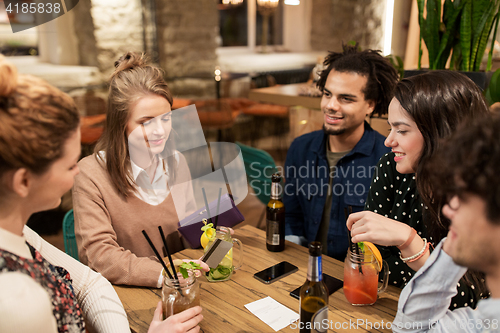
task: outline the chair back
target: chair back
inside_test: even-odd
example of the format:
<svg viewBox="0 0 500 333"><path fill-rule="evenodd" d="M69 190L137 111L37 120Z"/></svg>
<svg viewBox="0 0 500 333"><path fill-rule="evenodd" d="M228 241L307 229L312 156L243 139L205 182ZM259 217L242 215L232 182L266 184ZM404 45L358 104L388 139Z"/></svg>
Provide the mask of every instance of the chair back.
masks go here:
<svg viewBox="0 0 500 333"><path fill-rule="evenodd" d="M273 173L277 172L276 164L270 154L263 150L251 147L238 142L235 143L240 147L246 171L247 178L250 185L261 202L267 205L270 198L271 182L271 177Z"/></svg>
<svg viewBox="0 0 500 333"><path fill-rule="evenodd" d="M64 242L65 252L77 260L79 260L78 255L78 250L75 236L74 227L74 218L73 209L72 209L66 213L63 222L63 226L62 224Z"/></svg>

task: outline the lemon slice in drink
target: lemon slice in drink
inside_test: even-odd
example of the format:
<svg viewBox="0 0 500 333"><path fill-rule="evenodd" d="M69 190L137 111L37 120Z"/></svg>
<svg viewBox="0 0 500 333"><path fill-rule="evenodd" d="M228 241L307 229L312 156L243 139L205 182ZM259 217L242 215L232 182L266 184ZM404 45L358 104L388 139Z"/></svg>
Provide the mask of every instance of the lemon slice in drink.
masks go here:
<svg viewBox="0 0 500 333"><path fill-rule="evenodd" d="M379 271L381 270L382 266L382 257L380 252L376 246L373 243L365 241L366 242L363 242L365 246L364 248L367 252L372 254L375 258L378 264L378 267Z"/></svg>
<svg viewBox="0 0 500 333"><path fill-rule="evenodd" d="M204 231L200 239L201 246L205 249L209 241L214 239L216 234L216 230L213 227L213 223L208 223L207 225L207 220L203 219L204 226L200 230Z"/></svg>
<svg viewBox="0 0 500 333"><path fill-rule="evenodd" d="M215 235L216 230L212 228L208 228L208 229L204 231L202 235L200 240L201 246L205 249L209 241L213 239Z"/></svg>

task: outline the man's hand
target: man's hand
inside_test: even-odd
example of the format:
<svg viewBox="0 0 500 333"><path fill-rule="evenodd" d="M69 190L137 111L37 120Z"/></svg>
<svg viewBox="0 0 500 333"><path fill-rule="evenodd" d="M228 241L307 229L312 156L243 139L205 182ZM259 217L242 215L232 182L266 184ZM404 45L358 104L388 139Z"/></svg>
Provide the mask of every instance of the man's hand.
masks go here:
<svg viewBox="0 0 500 333"><path fill-rule="evenodd" d="M411 232L411 228L405 224L380 215L370 211L364 211L350 214L346 224L348 229L351 230L352 243L355 243L363 241L367 241L384 246L397 246L403 244L408 238Z"/></svg>
<svg viewBox="0 0 500 333"><path fill-rule="evenodd" d="M200 331L199 323L203 319L203 315L201 314L202 308L198 306L188 309L180 313L171 316L165 320L162 320L162 303L161 300L158 304L148 331L148 333L183 333L187 332L192 333L196 333Z"/></svg>

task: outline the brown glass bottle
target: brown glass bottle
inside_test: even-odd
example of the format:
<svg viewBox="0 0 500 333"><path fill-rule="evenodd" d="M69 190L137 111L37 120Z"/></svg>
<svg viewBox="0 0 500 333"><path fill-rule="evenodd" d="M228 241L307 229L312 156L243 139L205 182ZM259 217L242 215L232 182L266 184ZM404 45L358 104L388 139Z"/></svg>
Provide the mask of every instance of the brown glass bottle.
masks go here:
<svg viewBox="0 0 500 333"><path fill-rule="evenodd" d="M324 320L328 318L328 290L322 278L322 246L320 242L311 242L309 245L309 258L307 280L301 288L300 291L300 333L321 332L325 331L321 325L324 325Z"/></svg>
<svg viewBox="0 0 500 333"><path fill-rule="evenodd" d="M271 197L266 209L266 246L268 251L275 252L279 252L284 250L285 246L285 207L281 199L282 188L281 187L281 175L277 174L272 174Z"/></svg>

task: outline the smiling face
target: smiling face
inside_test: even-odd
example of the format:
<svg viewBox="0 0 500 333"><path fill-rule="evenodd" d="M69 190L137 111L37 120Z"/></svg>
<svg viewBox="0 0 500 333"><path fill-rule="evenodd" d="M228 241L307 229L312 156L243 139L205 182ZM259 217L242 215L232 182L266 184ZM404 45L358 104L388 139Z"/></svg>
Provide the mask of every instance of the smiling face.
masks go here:
<svg viewBox="0 0 500 333"><path fill-rule="evenodd" d="M330 135L334 135L351 134L357 131L361 136L364 131L364 121L365 117L374 111L375 101L366 101L363 91L367 82L367 77L351 72L338 72L332 69L326 80L321 101L321 109L324 114L324 123L323 128L325 132Z"/></svg>
<svg viewBox="0 0 500 333"><path fill-rule="evenodd" d="M126 133L128 138L131 159L135 160L134 156L147 156L160 154L164 149L172 128L171 119L171 107L169 102L163 97L156 95L146 95L140 99L131 107L129 119L127 123Z"/></svg>
<svg viewBox="0 0 500 333"><path fill-rule="evenodd" d="M61 202L61 197L72 188L75 176L79 173L79 169L76 163L80 156L81 151L80 138L80 128L72 133L64 145L62 157L52 163L48 170L42 174L34 176L33 183L29 193L29 198L30 208L35 212L42 211L50 209L57 208Z"/></svg>
<svg viewBox="0 0 500 333"><path fill-rule="evenodd" d="M443 247L445 251L457 264L488 273L495 269L500 261L499 246L498 238L500 235L500 225L494 224L487 219L486 214L486 203L481 197L471 194L466 194L460 197L455 196L443 207L442 212L451 222L447 238Z"/></svg>
<svg viewBox="0 0 500 333"><path fill-rule="evenodd" d="M402 107L397 99L393 98L389 106L388 122L391 127L391 131L385 141L385 145L390 148L395 155L394 159L397 164L396 168L398 172L403 174L414 173L419 160L421 156L424 144L424 139L416 124Z"/></svg>

